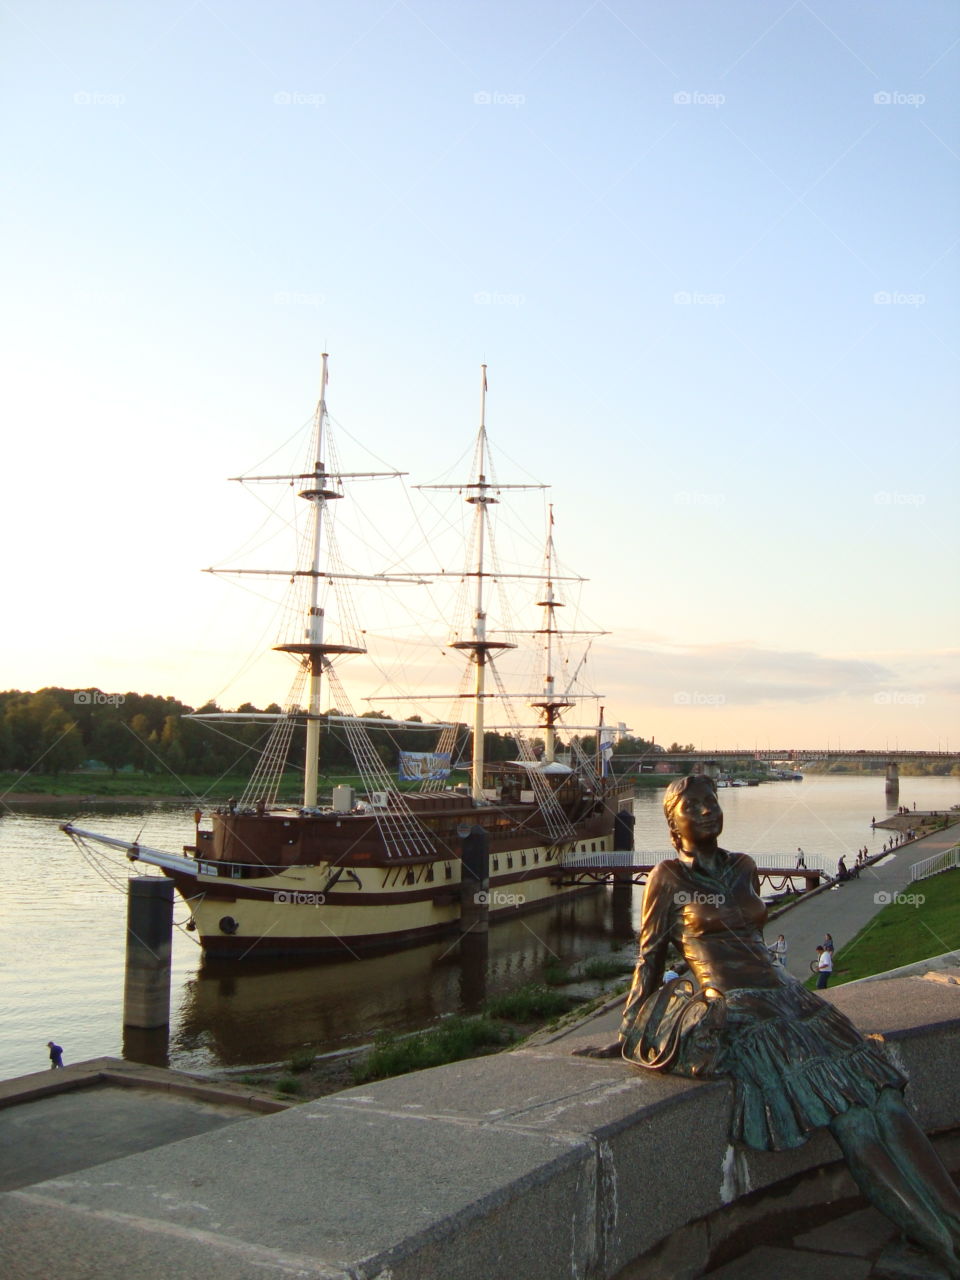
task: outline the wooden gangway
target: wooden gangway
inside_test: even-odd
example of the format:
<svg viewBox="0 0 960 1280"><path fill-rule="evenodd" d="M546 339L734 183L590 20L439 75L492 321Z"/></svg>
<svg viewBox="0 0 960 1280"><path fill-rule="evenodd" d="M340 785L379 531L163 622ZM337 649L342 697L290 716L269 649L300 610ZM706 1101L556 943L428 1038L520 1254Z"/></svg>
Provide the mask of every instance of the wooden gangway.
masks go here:
<svg viewBox="0 0 960 1280"><path fill-rule="evenodd" d="M566 855L560 859L561 883L568 884L595 882L643 884L653 867L677 856L676 851L634 851L579 852ZM832 878L834 859L825 855L803 853L804 867L797 867L797 854L782 853L752 852L761 880L766 881L772 892L805 891L817 887L821 882Z"/></svg>

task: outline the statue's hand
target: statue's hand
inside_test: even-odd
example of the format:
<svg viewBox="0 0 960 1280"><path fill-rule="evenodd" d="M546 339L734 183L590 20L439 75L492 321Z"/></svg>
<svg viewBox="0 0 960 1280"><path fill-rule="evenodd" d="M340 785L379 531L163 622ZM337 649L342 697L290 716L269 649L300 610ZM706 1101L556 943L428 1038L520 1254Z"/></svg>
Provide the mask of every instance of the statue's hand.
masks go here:
<svg viewBox="0 0 960 1280"><path fill-rule="evenodd" d="M594 1058L607 1059L617 1058L621 1056L622 1045L620 1041L602 1046L586 1046L573 1051L573 1056L586 1056Z"/></svg>

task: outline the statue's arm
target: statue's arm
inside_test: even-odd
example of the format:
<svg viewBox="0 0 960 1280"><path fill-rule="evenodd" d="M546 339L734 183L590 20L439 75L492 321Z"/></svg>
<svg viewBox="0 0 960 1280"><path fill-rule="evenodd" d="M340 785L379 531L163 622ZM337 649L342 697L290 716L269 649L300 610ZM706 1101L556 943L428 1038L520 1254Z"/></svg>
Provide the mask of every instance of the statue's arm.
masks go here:
<svg viewBox="0 0 960 1280"><path fill-rule="evenodd" d="M676 887L672 877L663 863L652 869L645 887L639 939L638 957L620 1028L621 1041L631 1028L637 1011L649 995L661 985L669 943Z"/></svg>

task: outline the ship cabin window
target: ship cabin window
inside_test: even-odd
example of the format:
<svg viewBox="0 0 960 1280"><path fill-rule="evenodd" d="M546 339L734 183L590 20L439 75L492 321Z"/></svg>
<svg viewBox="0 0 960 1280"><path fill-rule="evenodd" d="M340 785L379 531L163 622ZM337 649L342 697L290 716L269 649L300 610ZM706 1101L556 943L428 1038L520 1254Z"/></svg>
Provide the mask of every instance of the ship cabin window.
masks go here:
<svg viewBox="0 0 960 1280"><path fill-rule="evenodd" d="M243 877L243 867L234 863L231 867L230 872L231 878L238 879Z"/></svg>
<svg viewBox="0 0 960 1280"><path fill-rule="evenodd" d="M514 862L512 855L508 854L507 859L507 865L508 869L513 868Z"/></svg>
<svg viewBox="0 0 960 1280"><path fill-rule="evenodd" d="M445 864L445 879L448 880L452 879L452 868L450 864Z"/></svg>
<svg viewBox="0 0 960 1280"><path fill-rule="evenodd" d="M499 858L494 856L493 863L493 871L499 871L500 867L499 862Z"/></svg>
<svg viewBox="0 0 960 1280"><path fill-rule="evenodd" d="M428 883L432 883L434 880L434 870L432 866L427 868L426 874L425 878Z"/></svg>
<svg viewBox="0 0 960 1280"><path fill-rule="evenodd" d="M595 852L596 850L596 844L595 842L591 842L591 852Z"/></svg>
<svg viewBox="0 0 960 1280"><path fill-rule="evenodd" d="M539 862L539 852L535 851L533 856L534 858L534 864L538 864Z"/></svg>
<svg viewBox="0 0 960 1280"><path fill-rule="evenodd" d="M527 857L525 853L521 853L521 865L526 867L527 863Z"/></svg>
<svg viewBox="0 0 960 1280"><path fill-rule="evenodd" d="M406 870L405 881L406 884L411 884L415 883L415 874L414 869L410 868Z"/></svg>

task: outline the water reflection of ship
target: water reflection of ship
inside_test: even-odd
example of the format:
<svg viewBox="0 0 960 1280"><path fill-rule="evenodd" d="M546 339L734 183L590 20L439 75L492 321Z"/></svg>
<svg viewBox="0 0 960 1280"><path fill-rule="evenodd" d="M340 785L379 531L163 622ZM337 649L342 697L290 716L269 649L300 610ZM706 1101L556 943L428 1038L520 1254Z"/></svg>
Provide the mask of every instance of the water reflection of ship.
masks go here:
<svg viewBox="0 0 960 1280"><path fill-rule="evenodd" d="M566 962L608 950L611 934L626 939L633 937L628 892L599 889L540 914L532 927L529 918L503 922L491 935L486 963L471 965L456 943L443 940L387 956L374 956L320 966L276 960L238 967L227 962L207 959L195 979L187 985L173 1031L171 1054L174 1066L218 1064L228 1066L280 1061L303 1044L323 1053L369 1043L378 1031L400 1033L425 1027L446 1014L475 1011L487 997L542 978L544 965L559 958Z"/></svg>

